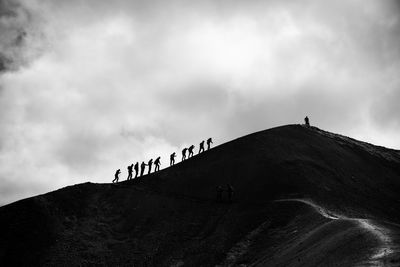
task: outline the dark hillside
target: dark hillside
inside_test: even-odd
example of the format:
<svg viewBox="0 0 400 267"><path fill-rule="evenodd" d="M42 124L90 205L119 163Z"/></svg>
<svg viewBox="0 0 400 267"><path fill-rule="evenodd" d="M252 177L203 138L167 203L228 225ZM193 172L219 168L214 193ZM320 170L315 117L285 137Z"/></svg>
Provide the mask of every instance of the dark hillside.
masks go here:
<svg viewBox="0 0 400 267"><path fill-rule="evenodd" d="M284 196L295 194L310 197L314 200L341 209L355 207L357 211L369 212L371 216L375 214L383 215L399 223L400 219L393 211L400 203L398 192L400 192L400 151L379 147L322 131L316 128L309 129L298 125L291 125L271 129L246 136L227 143L181 164L174 168L169 168L158 174L142 182L161 192L183 194L194 197L205 198L213 198L215 186L230 183L236 188L236 198L238 202L249 203L261 203ZM387 210L381 210L384 202Z"/></svg>
<svg viewBox="0 0 400 267"><path fill-rule="evenodd" d="M314 128L307 128L297 125L289 125L259 132L231 141L160 172L127 182L116 184L96 184L88 183L72 186L0 207L0 266L216 266L309 266L344 266L378 264L397 267L400 262L399 252L400 236L400 152L376 146ZM215 203L216 186L232 184L235 189L234 203Z"/></svg>

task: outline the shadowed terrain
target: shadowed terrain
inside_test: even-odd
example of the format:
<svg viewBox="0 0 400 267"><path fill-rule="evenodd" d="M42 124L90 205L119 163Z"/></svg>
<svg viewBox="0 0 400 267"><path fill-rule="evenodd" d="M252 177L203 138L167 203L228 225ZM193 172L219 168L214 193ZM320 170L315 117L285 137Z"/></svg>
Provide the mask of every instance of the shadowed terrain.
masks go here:
<svg viewBox="0 0 400 267"><path fill-rule="evenodd" d="M0 207L0 266L224 266L400 266L400 151L376 146L314 128L309 128L298 125L288 125L251 134L219 146L160 172L117 184L100 184L86 183L72 186ZM235 189L233 203L216 203L216 186L230 183Z"/></svg>

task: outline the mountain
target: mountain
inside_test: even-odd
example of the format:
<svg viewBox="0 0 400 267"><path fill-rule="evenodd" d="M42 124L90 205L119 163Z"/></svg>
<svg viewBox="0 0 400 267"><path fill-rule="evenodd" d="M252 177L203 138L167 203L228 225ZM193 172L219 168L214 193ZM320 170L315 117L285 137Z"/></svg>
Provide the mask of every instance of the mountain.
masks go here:
<svg viewBox="0 0 400 267"><path fill-rule="evenodd" d="M156 173L116 184L102 184L86 183L72 186L0 207L0 266L7 266L375 266L400 266L400 151L376 146L315 128L298 125L288 125L251 134L224 144ZM216 201L216 186L226 188L227 184L233 185L234 191L232 204L228 201L226 191L222 203Z"/></svg>

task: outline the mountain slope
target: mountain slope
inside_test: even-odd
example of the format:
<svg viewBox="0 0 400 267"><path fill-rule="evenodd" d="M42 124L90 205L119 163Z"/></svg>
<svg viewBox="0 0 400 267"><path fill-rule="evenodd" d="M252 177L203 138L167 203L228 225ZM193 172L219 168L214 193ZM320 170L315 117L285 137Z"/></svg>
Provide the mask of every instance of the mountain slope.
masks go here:
<svg viewBox="0 0 400 267"><path fill-rule="evenodd" d="M288 125L259 132L231 141L160 172L115 185L86 183L65 188L43 195L19 201L0 208L0 261L1 265L38 266L70 265L75 266L107 265L112 266L214 266L218 264L226 266L244 265L265 266L325 266L384 263L389 266L399 264L400 202L400 152L376 146L314 128L308 128L297 125ZM235 190L233 203L215 203L215 186L232 184ZM276 201L295 198L302 201Z"/></svg>

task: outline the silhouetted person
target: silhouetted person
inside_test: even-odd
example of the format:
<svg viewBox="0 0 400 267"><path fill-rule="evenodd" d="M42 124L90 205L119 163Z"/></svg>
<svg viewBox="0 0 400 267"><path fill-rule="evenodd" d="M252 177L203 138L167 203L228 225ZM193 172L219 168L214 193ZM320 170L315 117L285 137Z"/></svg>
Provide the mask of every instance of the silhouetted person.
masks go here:
<svg viewBox="0 0 400 267"><path fill-rule="evenodd" d="M152 173L151 172L153 161L153 159L150 159L148 162L148 174Z"/></svg>
<svg viewBox="0 0 400 267"><path fill-rule="evenodd" d="M310 126L309 121L309 119L307 115L304 119L305 123L305 124L308 128Z"/></svg>
<svg viewBox="0 0 400 267"><path fill-rule="evenodd" d="M139 164L137 161L136 164L134 166L135 174L135 178L137 178L139 174Z"/></svg>
<svg viewBox="0 0 400 267"><path fill-rule="evenodd" d="M188 148L189 155L188 153L188 158L192 157L194 154L193 150L195 147L196 146L192 145Z"/></svg>
<svg viewBox="0 0 400 267"><path fill-rule="evenodd" d="M207 139L207 149L208 151L211 147L212 142L213 144L212 139L213 138L208 138L210 139Z"/></svg>
<svg viewBox="0 0 400 267"><path fill-rule="evenodd" d="M186 148L185 147L182 151L182 160L183 162L186 158L186 153L188 149Z"/></svg>
<svg viewBox="0 0 400 267"><path fill-rule="evenodd" d="M199 150L198 154L201 154L199 153L204 152L204 142L206 141L202 140L204 141L200 142L199 146Z"/></svg>
<svg viewBox="0 0 400 267"><path fill-rule="evenodd" d="M223 190L222 186L218 186L216 189L217 197L217 202L222 202L222 195L224 190Z"/></svg>
<svg viewBox="0 0 400 267"><path fill-rule="evenodd" d="M111 182L113 183L117 183L119 179L119 174L121 173L120 169L118 169L115 174L115 177L113 181Z"/></svg>
<svg viewBox="0 0 400 267"><path fill-rule="evenodd" d="M143 162L145 161L142 161L141 165L141 169L140 176L143 176L145 169L145 167L148 165Z"/></svg>
<svg viewBox="0 0 400 267"><path fill-rule="evenodd" d="M135 165L132 164L127 167L128 171L128 175L127 180L131 180L132 179L133 167Z"/></svg>
<svg viewBox="0 0 400 267"><path fill-rule="evenodd" d="M227 185L228 201L230 203L232 203L233 196L234 190L232 185L228 184Z"/></svg>
<svg viewBox="0 0 400 267"><path fill-rule="evenodd" d="M171 154L170 157L170 166L174 165L175 164L175 160L176 154L175 152Z"/></svg>
<svg viewBox="0 0 400 267"><path fill-rule="evenodd" d="M160 170L160 165L161 165L160 161L160 157L157 157L155 161L154 160L155 168L155 172L156 172Z"/></svg>

